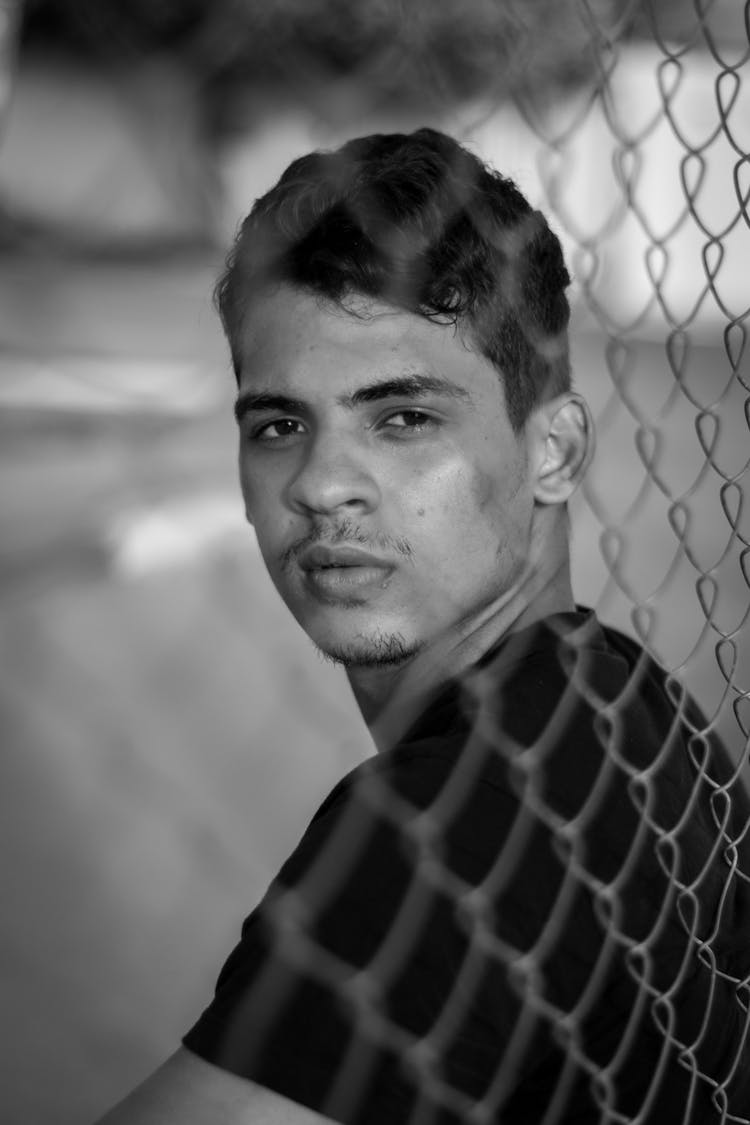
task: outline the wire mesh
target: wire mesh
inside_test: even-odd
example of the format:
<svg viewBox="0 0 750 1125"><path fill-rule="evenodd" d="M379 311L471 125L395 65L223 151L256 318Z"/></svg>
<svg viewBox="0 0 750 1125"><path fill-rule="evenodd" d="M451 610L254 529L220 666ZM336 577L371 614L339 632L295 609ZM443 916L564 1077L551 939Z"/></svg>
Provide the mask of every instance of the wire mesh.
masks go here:
<svg viewBox="0 0 750 1125"><path fill-rule="evenodd" d="M602 457L584 494L588 520L598 524L601 559L581 583L600 582L599 610L626 618L645 651L631 648L631 677L616 696L596 691L585 628L559 636L558 655L568 682L535 739L513 739L512 703L497 692L497 674L480 671L464 682L454 709L466 721L447 755L418 798L403 792L379 759L340 785L311 826L315 847L281 871L219 981L218 1008L237 973L243 978L241 1001L230 1012L218 1059L233 1069L275 1074L270 1055L285 1048L276 1035L302 992L315 1008L327 994L347 1033L332 1036L333 1078L308 1100L340 1122L384 1119L378 1086L387 1076L402 1093L393 1120L491 1122L748 1122L749 931L739 903L750 885L745 757L748 743L747 629L750 547L744 498L748 479L747 253L749 249L749 5L745 5L741 45L719 43L710 6L698 0L676 39L662 30L655 5L646 8L650 41L608 41L585 0L579 10L598 46L598 80L564 104L543 109L525 94L516 103L521 118L537 139L542 201L567 240L580 297L577 330L600 339L611 388L597 398ZM462 871L446 841L491 770L500 771L497 848L479 873ZM399 1018L399 988L415 988L415 964L443 925L452 935L441 949L451 963L421 1019ZM483 991L496 998L495 1058L474 1087L455 1060ZM557 755L583 706L593 718L600 756L566 764L581 773L582 799L567 807L556 787ZM635 712L654 672L649 653L663 662L674 715L655 754L640 746ZM370 900L382 892L372 857L377 851L395 882L358 956L342 951L327 917L338 909L371 922ZM623 418L636 455L630 471L607 478L607 446L617 444ZM719 683L707 716L693 707L684 685L702 685L708 648ZM621 817L628 829L611 855L606 823ZM497 123L473 122L462 134L470 143ZM531 889L523 884L526 868L553 873ZM683 630L663 627L675 610L689 623ZM689 771L676 807L669 788ZM719 729L732 745L728 758L713 738ZM421 732L405 748L425 757ZM665 534L672 547L664 554L654 541Z"/></svg>
<svg viewBox="0 0 750 1125"><path fill-rule="evenodd" d="M658 6L647 7L651 42L638 65L630 64L627 48L601 49L601 82L565 127L547 135L540 161L549 204L572 239L575 270L587 310L607 335L606 362L615 394L600 418L600 433L606 443L611 412L626 412L633 421L633 442L644 473L622 506L599 493L595 479L585 497L602 528L601 546L612 582L628 599L632 624L644 645L655 643L661 605L678 590L683 609L690 595L676 572L687 562L702 616L692 652L681 661L656 646L657 653L677 672L685 671L707 633L727 688L719 706L731 708L742 736L733 743L741 751L748 734L742 637L747 620L748 528L742 497L747 480L747 307L740 263L748 251L748 109L746 32L731 46L718 43L711 26L712 5L697 4L680 41L668 41L660 30ZM608 199L594 226L577 223L564 180L584 117L599 112L603 145L613 170ZM677 544L663 574L629 571L626 543L638 534L638 518L658 492L663 526L669 526ZM630 295L623 301L617 288L626 280L611 264L616 256L628 262ZM657 375L660 357L643 351L644 336L664 351L666 380ZM719 605L718 586L724 579L735 592L731 610ZM694 430L693 455L679 483L677 465L686 462L687 424ZM701 350L707 343L723 348L710 371ZM710 517L708 506L723 514L724 525ZM669 425L679 415L679 432Z"/></svg>
<svg viewBox="0 0 750 1125"><path fill-rule="evenodd" d="M544 795L546 742L507 747L511 827L489 868L473 882L446 864L440 829L463 808L502 715L487 712L481 677L465 704L474 724L457 769L446 772L434 799L417 809L373 769L297 889L271 898L264 909L277 962L249 988L224 1049L228 1058L248 1053L244 1008L253 1039L268 1031L301 977L321 983L350 1014L350 1029L323 1105L341 1119L361 1113L379 1052L386 1052L416 1092L408 1117L417 1123L452 1113L463 1121L512 1120L513 1087L531 1075L540 1026L548 1028L562 1060L553 1085L540 1093L539 1122L566 1121L577 1075L586 1075L592 1121L750 1121L750 1108L730 1102L732 1083L746 1066L747 973L720 960L723 937L748 945L747 931L725 934L732 898L748 880L742 795L750 718L748 702L748 413L747 284L750 112L748 4L640 4L638 35L620 36L628 5L582 3L565 6L567 67L575 73L579 42L594 44L595 80L550 105L521 82L522 75L554 71L553 62L507 46L524 40L523 19L494 22L499 6L485 5L488 31L481 72L503 71L499 92L520 87L514 109L461 123L456 131L513 175L501 147L522 133L539 170L529 192L561 231L573 270L578 299L574 343L585 369L599 364L604 377L582 376L581 388L596 406L601 451L575 515L578 586L582 600L596 602L603 618L625 624L670 670L667 684L689 734L694 785L679 819L664 823L657 814L661 759L634 765L615 738L619 712L629 700L590 702L611 726L601 732L607 756L575 815L564 815ZM387 828L410 860L386 934L355 974L348 960L327 948L310 919L362 874L368 847ZM418 1032L400 1023L383 997L431 931L435 899L457 920L465 942L430 1026ZM478 1097L447 1081L440 1059L461 1028L468 1001L487 985L482 969L489 960L502 970L508 1019L491 1082ZM491 906L519 878L540 831L550 843L550 862L560 878L532 944L497 929ZM585 893L593 911L585 980L572 1003L547 991L546 963ZM598 819L613 777L639 818L617 872L592 870ZM614 1040L595 1052L585 1031L609 968L619 957L628 966L630 1019L618 1024ZM646 934L630 925L626 893L647 855L657 856L665 901ZM252 28L253 7L272 26L272 7L234 5L223 14L224 35L195 36L186 49L213 79L212 47L221 62L238 38L234 13ZM385 16L403 4L367 6L386 22L379 55L362 46L359 67L401 93L406 51L397 50ZM656 1028L656 1047L639 1104L622 1106L622 1074L644 1028ZM315 67L290 39L286 56L269 30L256 58L286 82ZM717 1020L732 1012L736 1020L733 1044L716 1072L707 1068L701 1051ZM684 944L668 981L660 978L661 941L676 910L683 919ZM415 15L402 37L420 52L417 93L433 62L423 24ZM710 830L698 866L686 864L684 832L706 814ZM675 1102L659 1102L671 1051L690 1080ZM453 88L475 90L476 42L468 35ZM452 44L463 19L453 12L435 34L441 56ZM697 996L703 1019L682 1027L679 1015L687 989ZM305 29L332 38L322 5L308 7ZM339 97L356 96L359 77L355 64L337 86ZM714 729L722 734L733 754L727 769L709 741ZM684 684L699 695L707 717L686 713ZM710 882L716 910L707 918L702 908ZM697 1102L705 1089L711 1101L711 1118ZM118 45L106 20L101 42ZM103 6L87 5L89 25Z"/></svg>

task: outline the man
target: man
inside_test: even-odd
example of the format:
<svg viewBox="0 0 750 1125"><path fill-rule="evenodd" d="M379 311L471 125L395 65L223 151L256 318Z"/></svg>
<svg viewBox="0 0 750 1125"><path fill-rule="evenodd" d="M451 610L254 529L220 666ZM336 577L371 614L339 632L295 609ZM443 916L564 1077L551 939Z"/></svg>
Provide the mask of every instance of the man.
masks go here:
<svg viewBox="0 0 750 1125"><path fill-rule="evenodd" d="M558 240L512 184L438 132L368 137L295 161L245 220L217 293L237 375L241 489L266 565L285 603L317 646L344 667L379 753L334 788L255 912L220 975L215 998L172 1059L107 1118L107 1125L334 1121L383 1125L404 1122L709 1122L750 1120L750 1057L747 1046L750 901L747 798L704 719L636 645L575 606L571 590L566 503L589 463L592 440L588 409L570 385L565 268Z"/></svg>

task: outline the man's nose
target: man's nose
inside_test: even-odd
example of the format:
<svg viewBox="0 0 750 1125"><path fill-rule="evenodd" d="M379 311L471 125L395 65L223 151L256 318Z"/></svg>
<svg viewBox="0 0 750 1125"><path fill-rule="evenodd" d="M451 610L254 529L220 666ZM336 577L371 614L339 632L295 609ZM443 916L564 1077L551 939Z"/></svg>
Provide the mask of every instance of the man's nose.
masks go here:
<svg viewBox="0 0 750 1125"><path fill-rule="evenodd" d="M380 498L380 490L365 450L354 448L351 442L323 433L308 445L303 463L289 486L289 501L296 510L326 515L339 509L358 509L365 513L376 508Z"/></svg>

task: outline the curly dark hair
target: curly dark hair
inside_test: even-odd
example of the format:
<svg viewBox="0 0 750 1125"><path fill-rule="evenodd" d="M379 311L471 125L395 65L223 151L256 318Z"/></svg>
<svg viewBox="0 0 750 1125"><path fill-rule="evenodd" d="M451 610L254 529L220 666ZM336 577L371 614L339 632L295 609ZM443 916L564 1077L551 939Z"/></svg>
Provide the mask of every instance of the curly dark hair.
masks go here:
<svg viewBox="0 0 750 1125"><path fill-rule="evenodd" d="M567 332L570 310L565 290L570 281L559 242L540 212L534 211L513 182L488 167L450 137L426 127L411 134L378 134L352 140L334 152L315 152L293 161L270 191L258 199L242 225L216 289L216 299L239 379L239 344L243 313L256 293L276 283L286 283L342 305L354 294L378 299L427 318L453 323L467 333L467 342L492 362L501 375L511 424L517 432L538 403L570 388L570 368Z"/></svg>

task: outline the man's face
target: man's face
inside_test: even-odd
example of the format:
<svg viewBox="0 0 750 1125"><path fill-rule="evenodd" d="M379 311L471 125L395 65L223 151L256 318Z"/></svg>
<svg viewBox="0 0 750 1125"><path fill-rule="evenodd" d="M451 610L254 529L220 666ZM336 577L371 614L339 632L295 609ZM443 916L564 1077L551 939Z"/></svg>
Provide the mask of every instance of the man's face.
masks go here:
<svg viewBox="0 0 750 1125"><path fill-rule="evenodd" d="M354 314L284 285L253 304L245 319L237 413L240 429L240 476L245 503L267 568L286 605L320 650L351 666L396 664L447 635L463 633L519 579L528 551L533 506L525 433L514 434L508 419L499 374L489 361L469 348L452 325L441 325L377 302L359 299Z"/></svg>

